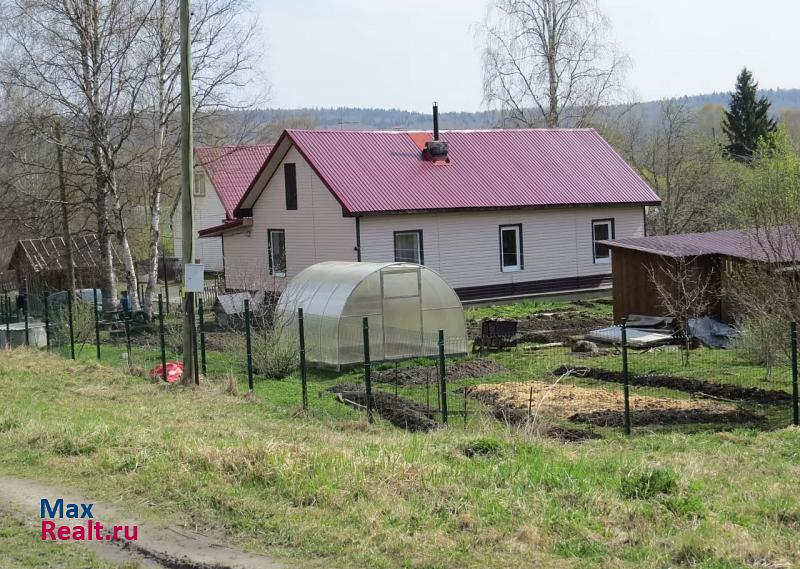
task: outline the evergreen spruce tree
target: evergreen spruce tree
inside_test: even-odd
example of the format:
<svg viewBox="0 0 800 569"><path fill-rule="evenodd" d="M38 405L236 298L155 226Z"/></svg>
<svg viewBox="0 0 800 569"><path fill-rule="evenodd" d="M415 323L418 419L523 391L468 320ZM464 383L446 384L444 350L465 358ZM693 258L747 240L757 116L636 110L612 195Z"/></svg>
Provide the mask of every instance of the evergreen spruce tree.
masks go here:
<svg viewBox="0 0 800 569"><path fill-rule="evenodd" d="M743 68L737 78L735 89L731 94L729 108L724 113L722 128L729 140L729 144L725 146L726 154L731 158L738 161L746 162L750 161L760 139L768 140L768 135L775 131L777 126L776 120L769 115L770 102L764 97L757 98L758 83L753 80L752 74L747 68Z"/></svg>

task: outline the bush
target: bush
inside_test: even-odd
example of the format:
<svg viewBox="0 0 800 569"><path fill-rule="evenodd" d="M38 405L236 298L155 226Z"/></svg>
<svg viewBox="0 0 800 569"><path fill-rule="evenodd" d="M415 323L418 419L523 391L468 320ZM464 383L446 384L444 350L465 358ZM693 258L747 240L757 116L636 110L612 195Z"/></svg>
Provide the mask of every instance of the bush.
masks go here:
<svg viewBox="0 0 800 569"><path fill-rule="evenodd" d="M463 448L463 453L470 458L477 456L498 456L502 455L505 449L505 445L501 440L490 437L486 437L477 439L466 444Z"/></svg>
<svg viewBox="0 0 800 569"><path fill-rule="evenodd" d="M748 318L739 326L740 334L736 342L747 362L765 367L766 379L771 379L773 367L788 360L788 324L784 319L773 317L771 318Z"/></svg>
<svg viewBox="0 0 800 569"><path fill-rule="evenodd" d="M299 347L292 342L282 341L280 330L272 327L253 331L251 338L253 365L256 372L270 378L283 378L292 373L299 366Z"/></svg>
<svg viewBox="0 0 800 569"><path fill-rule="evenodd" d="M644 471L632 471L625 474L622 478L620 486L620 491L623 496L630 499L650 499L659 495L666 495L672 493L677 488L678 476L671 470L667 468L657 468Z"/></svg>
<svg viewBox="0 0 800 569"><path fill-rule="evenodd" d="M299 365L299 347L293 342L289 342L281 338L281 330L275 327L255 327L251 327L251 345L252 359L254 372L265 377L279 379L291 374ZM245 332L231 329L224 334L222 342L224 351L233 354L234 358L244 366L246 362L246 347Z"/></svg>
<svg viewBox="0 0 800 569"><path fill-rule="evenodd" d="M95 342L95 321L93 304L81 301L77 301L73 303L73 327L74 339L76 344L91 343ZM57 339L58 343L64 344L68 344L69 340L69 315L67 306L63 305L51 313L51 334Z"/></svg>

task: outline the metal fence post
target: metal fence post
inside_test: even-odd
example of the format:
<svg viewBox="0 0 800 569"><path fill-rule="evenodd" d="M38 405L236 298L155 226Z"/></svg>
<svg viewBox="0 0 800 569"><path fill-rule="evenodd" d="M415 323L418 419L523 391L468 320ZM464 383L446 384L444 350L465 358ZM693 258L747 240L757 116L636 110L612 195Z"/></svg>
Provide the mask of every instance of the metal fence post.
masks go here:
<svg viewBox="0 0 800 569"><path fill-rule="evenodd" d="M304 331L304 323L303 308L298 308L298 321L300 349L299 355L300 360L302 407L303 411L308 411L307 381L306 358L306 353Z"/></svg>
<svg viewBox="0 0 800 569"><path fill-rule="evenodd" d="M5 318L6 336L6 347L10 348L10 327L11 315L10 302L8 293L6 293L3 301L4 303Z"/></svg>
<svg viewBox="0 0 800 569"><path fill-rule="evenodd" d="M373 422L373 408L372 387L371 374L369 328L369 324L368 317L363 317L362 323L364 350L364 375L367 404L367 416L369 424Z"/></svg>
<svg viewBox="0 0 800 569"><path fill-rule="evenodd" d="M798 400L798 368L797 323L793 321L790 325L791 347L792 384L792 401L793 425L797 426L800 425L800 406Z"/></svg>
<svg viewBox="0 0 800 569"><path fill-rule="evenodd" d="M199 376L200 378L199 355L199 348L197 334L197 323L195 318L193 316L192 321L192 354L193 360L194 382L196 386L200 384ZM194 306L191 308L195 308Z"/></svg>
<svg viewBox="0 0 800 569"><path fill-rule="evenodd" d="M29 335L29 309L30 299L26 293L23 305L24 325L24 329L25 345L27 348L30 344Z"/></svg>
<svg viewBox="0 0 800 569"><path fill-rule="evenodd" d="M444 337L444 330L438 330L438 361L440 384L440 397L442 421L445 425L448 423L447 397L446 388L445 352Z"/></svg>
<svg viewBox="0 0 800 569"><path fill-rule="evenodd" d="M244 303L245 334L246 342L246 348L247 370L249 392L252 393L254 390L252 360L251 338L250 319L250 311L249 300L245 298Z"/></svg>
<svg viewBox="0 0 800 569"><path fill-rule="evenodd" d="M624 428L625 434L630 435L631 433L631 417L630 412L629 389L628 351L626 321L627 320L623 318L621 326L622 354L623 382L624 404Z"/></svg>
<svg viewBox="0 0 800 569"><path fill-rule="evenodd" d="M166 355L165 345L164 328L164 315L163 296L159 293L158 297L159 315L159 329L160 345L162 369L162 378L165 383L167 380Z"/></svg>
<svg viewBox="0 0 800 569"><path fill-rule="evenodd" d="M44 319L45 323L46 343L46 349L49 353L50 349L50 336L49 313L49 295L45 292L43 296L44 302Z"/></svg>
<svg viewBox="0 0 800 569"><path fill-rule="evenodd" d="M30 346L29 330L29 309L31 302L29 291L29 286L28 279L29 278L25 277L25 292L23 306L25 341L25 346L28 347Z"/></svg>
<svg viewBox="0 0 800 569"><path fill-rule="evenodd" d="M202 374L207 375L206 346L205 340L204 319L204 306L202 296L199 300L199 308L198 312L199 316L200 338L201 364Z"/></svg>
<svg viewBox="0 0 800 569"><path fill-rule="evenodd" d="M164 284L166 299L166 310L169 314L169 287L166 262L165 252L162 251L162 262L163 272Z"/></svg>
<svg viewBox="0 0 800 569"><path fill-rule="evenodd" d="M132 349L130 331L130 319L124 319L124 327L126 338L127 360L129 372L131 372L133 368L132 361Z"/></svg>
<svg viewBox="0 0 800 569"><path fill-rule="evenodd" d="M98 362L101 358L100 337L100 333L98 311L98 307L97 288L93 288L93 301L95 329L96 351L96 355Z"/></svg>
<svg viewBox="0 0 800 569"><path fill-rule="evenodd" d="M68 290L67 295L68 326L69 333L70 349L71 360L75 360L76 358L75 353L74 336L73 302L73 290Z"/></svg>

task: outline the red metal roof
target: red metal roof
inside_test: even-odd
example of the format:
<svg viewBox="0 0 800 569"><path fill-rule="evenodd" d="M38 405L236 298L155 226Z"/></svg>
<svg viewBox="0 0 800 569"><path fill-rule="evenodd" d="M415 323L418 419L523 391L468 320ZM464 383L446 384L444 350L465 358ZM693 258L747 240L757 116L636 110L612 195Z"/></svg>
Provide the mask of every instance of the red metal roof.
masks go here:
<svg viewBox="0 0 800 569"><path fill-rule="evenodd" d="M272 145L243 145L239 146L195 147L195 154L198 164L203 166L226 212L226 218L233 218L234 209L250 185L272 149Z"/></svg>
<svg viewBox="0 0 800 569"><path fill-rule="evenodd" d="M423 160L419 148L420 142L431 134L388 131L347 131L287 130L281 138L289 137L346 210L352 214L455 209L619 205L659 205L661 200L594 129L516 129L512 130L444 131L440 137L449 143L449 164Z"/></svg>
<svg viewBox="0 0 800 569"><path fill-rule="evenodd" d="M603 241L613 248L630 249L652 254L671 257L690 257L706 255L720 255L756 261L785 263L800 261L800 228L784 226L768 230L763 229L727 230L713 232L681 234Z"/></svg>

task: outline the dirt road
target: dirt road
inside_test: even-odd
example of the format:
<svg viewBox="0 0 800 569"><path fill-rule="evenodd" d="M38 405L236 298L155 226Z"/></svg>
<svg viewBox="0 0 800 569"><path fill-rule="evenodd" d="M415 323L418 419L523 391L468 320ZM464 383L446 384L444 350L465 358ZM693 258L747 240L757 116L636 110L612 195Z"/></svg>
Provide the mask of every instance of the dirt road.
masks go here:
<svg viewBox="0 0 800 569"><path fill-rule="evenodd" d="M106 527L113 524L138 525L138 541L82 541L104 560L115 563L138 563L142 569L282 569L286 566L273 559L229 547L220 541L200 534L145 524L135 516L123 513L111 506L68 490L14 477L0 477L0 515L15 515L24 521L33 523L33 531L39 532L40 500L45 497L52 502L61 497L65 503L94 503L93 512L95 519ZM58 524L84 525L85 519L59 519Z"/></svg>

